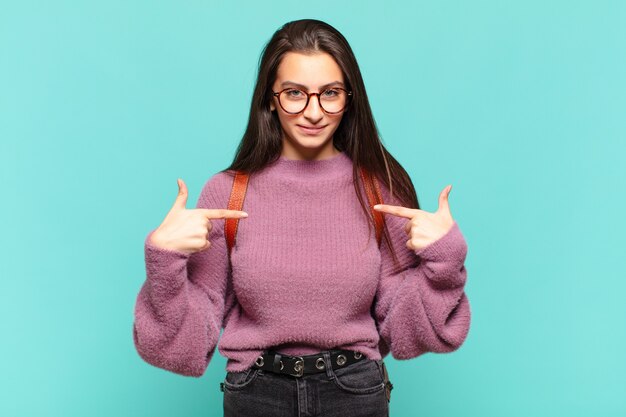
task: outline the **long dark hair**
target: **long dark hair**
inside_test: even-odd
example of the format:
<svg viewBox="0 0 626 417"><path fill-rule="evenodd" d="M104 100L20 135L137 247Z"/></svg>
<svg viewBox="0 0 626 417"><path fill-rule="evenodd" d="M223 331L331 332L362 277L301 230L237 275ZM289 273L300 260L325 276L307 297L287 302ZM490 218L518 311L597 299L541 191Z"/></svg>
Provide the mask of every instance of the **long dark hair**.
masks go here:
<svg viewBox="0 0 626 417"><path fill-rule="evenodd" d="M257 80L252 98L247 128L237 149L235 157L231 165L222 171L234 175L234 171L241 171L251 174L262 169L279 158L282 150L282 135L280 122L277 115L270 110L270 103L273 98L271 88L276 78L277 69L285 52L314 53L325 52L331 55L342 70L347 88L352 94L352 98L333 137L334 146L348 155L353 163L353 177L356 194L371 228L374 224L369 204L366 204L358 185L361 181L359 169L363 167L378 178L397 199L406 207L420 209L419 204L413 184L408 174L382 144L371 110L359 66L351 48L342 34L330 25L320 20L304 19L288 22L277 30L265 46L260 57ZM397 259L386 225L383 234L384 240L391 250L394 261L397 266Z"/></svg>

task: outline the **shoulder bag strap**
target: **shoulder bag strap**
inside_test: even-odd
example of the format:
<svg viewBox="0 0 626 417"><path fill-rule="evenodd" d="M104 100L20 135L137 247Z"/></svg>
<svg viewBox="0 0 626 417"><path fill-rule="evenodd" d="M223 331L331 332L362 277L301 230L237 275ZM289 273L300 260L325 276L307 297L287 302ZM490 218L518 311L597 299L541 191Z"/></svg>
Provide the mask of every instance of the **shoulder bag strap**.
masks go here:
<svg viewBox="0 0 626 417"><path fill-rule="evenodd" d="M244 200L247 188L249 176L248 174L241 171L236 171L227 208L230 210L242 210ZM226 218L224 226L224 231L228 249L229 256L235 241L239 218Z"/></svg>
<svg viewBox="0 0 626 417"><path fill-rule="evenodd" d="M376 237L378 245L380 246L381 242L384 220L383 213L373 209L373 206L377 204L383 204L382 196L377 179L363 167L361 167L361 175L375 224L376 232Z"/></svg>

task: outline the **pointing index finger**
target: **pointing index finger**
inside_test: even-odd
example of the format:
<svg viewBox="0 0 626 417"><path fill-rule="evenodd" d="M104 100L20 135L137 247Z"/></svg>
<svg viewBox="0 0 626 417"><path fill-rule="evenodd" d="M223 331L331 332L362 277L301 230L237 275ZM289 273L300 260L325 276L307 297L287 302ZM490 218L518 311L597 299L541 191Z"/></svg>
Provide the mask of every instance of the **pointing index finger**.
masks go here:
<svg viewBox="0 0 626 417"><path fill-rule="evenodd" d="M416 210L400 206L389 205L385 204L378 204L373 207L378 211L383 212L401 217L409 218L409 219L415 216L415 211Z"/></svg>
<svg viewBox="0 0 626 417"><path fill-rule="evenodd" d="M221 209L203 209L203 211L207 217L211 219L224 218L244 218L249 216L246 212L237 210Z"/></svg>

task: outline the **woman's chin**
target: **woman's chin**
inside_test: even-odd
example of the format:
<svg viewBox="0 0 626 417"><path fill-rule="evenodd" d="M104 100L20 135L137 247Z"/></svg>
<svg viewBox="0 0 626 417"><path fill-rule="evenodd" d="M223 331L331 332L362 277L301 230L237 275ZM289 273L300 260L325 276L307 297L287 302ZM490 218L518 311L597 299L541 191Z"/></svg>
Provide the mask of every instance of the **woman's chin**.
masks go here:
<svg viewBox="0 0 626 417"><path fill-rule="evenodd" d="M301 151L305 151L313 153L317 153L323 151L327 147L332 145L332 137L315 137L304 135L297 135L288 139L291 147Z"/></svg>

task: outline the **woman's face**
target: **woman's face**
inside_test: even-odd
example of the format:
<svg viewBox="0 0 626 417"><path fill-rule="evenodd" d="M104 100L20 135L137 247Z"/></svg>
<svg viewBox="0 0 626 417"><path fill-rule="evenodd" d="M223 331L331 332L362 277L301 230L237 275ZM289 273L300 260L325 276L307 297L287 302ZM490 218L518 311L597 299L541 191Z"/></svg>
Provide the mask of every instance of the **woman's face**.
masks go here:
<svg viewBox="0 0 626 417"><path fill-rule="evenodd" d="M297 114L286 113L279 104L278 97L274 96L270 105L271 111L276 111L282 127L283 135L282 155L290 159L325 159L338 153L332 142L333 135L340 123L343 113L333 114L328 114L323 111L316 96L311 96L307 107L301 112ZM293 52L288 52L283 57L277 69L277 76L271 90L278 93L288 87L297 88L309 93L315 92L319 93L326 87L332 86L346 88L341 69L329 53L322 52L309 55ZM310 126L316 129L305 129Z"/></svg>

